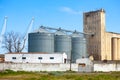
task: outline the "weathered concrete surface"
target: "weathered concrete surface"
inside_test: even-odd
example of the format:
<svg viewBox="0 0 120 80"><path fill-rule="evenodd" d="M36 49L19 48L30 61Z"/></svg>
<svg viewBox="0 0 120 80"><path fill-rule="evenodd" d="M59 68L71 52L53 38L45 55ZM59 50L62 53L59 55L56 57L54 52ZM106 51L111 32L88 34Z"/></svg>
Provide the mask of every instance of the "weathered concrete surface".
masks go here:
<svg viewBox="0 0 120 80"><path fill-rule="evenodd" d="M27 71L65 71L70 70L70 64L49 64L43 63L45 64L31 63L0 63L0 70L11 69L9 70L20 71L24 71L22 70ZM78 64L71 64L71 70L74 71L78 71Z"/></svg>
<svg viewBox="0 0 120 80"><path fill-rule="evenodd" d="M97 71L108 72L113 71L120 71L120 62L119 64L117 63L95 63L94 65L94 69L93 67L94 71Z"/></svg>
<svg viewBox="0 0 120 80"><path fill-rule="evenodd" d="M70 70L70 64L59 64L55 63L51 64L43 63L45 64L41 63L43 64L37 63L0 63L0 70L4 70L8 69L16 71L65 71ZM100 71L105 72L116 71L120 71L120 63L94 63L92 67L92 65L76 64L71 64L71 69L72 71L85 72L91 72L95 71L99 72Z"/></svg>

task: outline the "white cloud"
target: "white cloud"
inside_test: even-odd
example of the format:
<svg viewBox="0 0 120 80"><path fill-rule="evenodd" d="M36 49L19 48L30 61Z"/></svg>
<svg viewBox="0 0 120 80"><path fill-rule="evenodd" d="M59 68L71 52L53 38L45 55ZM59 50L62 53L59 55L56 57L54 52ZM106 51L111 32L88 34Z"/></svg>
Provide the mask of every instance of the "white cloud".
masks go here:
<svg viewBox="0 0 120 80"><path fill-rule="evenodd" d="M72 14L81 14L81 12L80 11L76 11L68 7L61 7L60 10L64 12L66 12Z"/></svg>

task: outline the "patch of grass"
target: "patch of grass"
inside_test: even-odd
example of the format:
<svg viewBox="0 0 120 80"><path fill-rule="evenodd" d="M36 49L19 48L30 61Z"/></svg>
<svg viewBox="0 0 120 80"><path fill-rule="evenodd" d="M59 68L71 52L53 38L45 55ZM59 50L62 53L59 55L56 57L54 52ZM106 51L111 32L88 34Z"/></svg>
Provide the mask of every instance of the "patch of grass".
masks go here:
<svg viewBox="0 0 120 80"><path fill-rule="evenodd" d="M3 75L12 75L25 74L30 74L30 72L20 71L15 71L7 69L7 70L2 71L0 72L0 76Z"/></svg>
<svg viewBox="0 0 120 80"><path fill-rule="evenodd" d="M5 70L6 71L1 71L0 74L0 80L119 80L120 78L120 72L113 72L105 73L101 72L97 73L98 72L92 73L85 73L69 72L70 71L64 72L55 71L51 72L31 72L19 71Z"/></svg>
<svg viewBox="0 0 120 80"><path fill-rule="evenodd" d="M78 77L74 80L83 80L82 77ZM89 79L88 78L88 80L89 80Z"/></svg>
<svg viewBox="0 0 120 80"><path fill-rule="evenodd" d="M63 73L64 72L56 71L51 71L53 72L48 72L49 75L57 76L61 76Z"/></svg>
<svg viewBox="0 0 120 80"><path fill-rule="evenodd" d="M68 71L64 71L67 73L76 73L76 71L66 70Z"/></svg>
<svg viewBox="0 0 120 80"><path fill-rule="evenodd" d="M3 70L5 71L1 71L0 74L1 75L3 75L14 74L15 72L11 70Z"/></svg>

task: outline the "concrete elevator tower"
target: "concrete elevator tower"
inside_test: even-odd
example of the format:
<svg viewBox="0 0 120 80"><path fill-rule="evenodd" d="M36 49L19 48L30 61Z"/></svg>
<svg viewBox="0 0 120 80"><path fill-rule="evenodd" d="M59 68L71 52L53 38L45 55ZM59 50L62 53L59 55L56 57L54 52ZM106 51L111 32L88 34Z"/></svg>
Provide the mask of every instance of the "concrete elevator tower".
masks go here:
<svg viewBox="0 0 120 80"><path fill-rule="evenodd" d="M85 33L94 33L94 35L90 36L85 37L87 38L87 48L88 54L93 56L94 58L94 60L120 60L120 33L111 32L107 32L105 28L105 13L104 9L99 9L101 10L92 11L83 13L83 18L84 22L83 25L84 23L84 28L83 28Z"/></svg>
<svg viewBox="0 0 120 80"><path fill-rule="evenodd" d="M84 26L83 31L86 33L93 33L95 34L91 36L87 36L88 41L87 46L87 50L89 55L92 55L94 58L94 60L103 60L107 57L105 53L106 53L105 50L106 52L105 47L106 47L105 44L105 13L104 9L99 9L101 10L92 11L83 13L83 17L84 23L83 21Z"/></svg>

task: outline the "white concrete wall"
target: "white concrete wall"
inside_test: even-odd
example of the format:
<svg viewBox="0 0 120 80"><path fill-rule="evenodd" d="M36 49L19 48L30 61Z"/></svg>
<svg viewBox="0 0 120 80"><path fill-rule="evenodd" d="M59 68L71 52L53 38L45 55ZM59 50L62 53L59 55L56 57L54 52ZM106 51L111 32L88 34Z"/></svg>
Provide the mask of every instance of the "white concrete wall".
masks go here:
<svg viewBox="0 0 120 80"><path fill-rule="evenodd" d="M108 63L103 63L99 64L95 63L94 65L94 69L93 67L94 71L97 71L108 72L113 71L120 71L120 64L113 63L107 64Z"/></svg>
<svg viewBox="0 0 120 80"><path fill-rule="evenodd" d="M43 63L45 64L31 63L0 63L0 70L11 69L9 70L20 71L66 71L70 69L70 64L55 64L57 63L53 64L49 64ZM74 71L78 71L78 64L72 64L71 66L71 70Z"/></svg>
<svg viewBox="0 0 120 80"><path fill-rule="evenodd" d="M59 54L61 53L55 54L29 54L31 53L24 54L20 54L16 53L18 54L5 54L5 62L9 62L20 63L64 63L64 59L67 59L67 55L65 54ZM16 59L12 59L12 57L16 57ZM22 57L26 57L26 59L22 59ZM42 57L42 59L38 59L38 57ZM50 59L50 57L54 57L54 59Z"/></svg>
<svg viewBox="0 0 120 80"><path fill-rule="evenodd" d="M66 71L70 69L70 64L63 64L59 63L61 64L57 63L0 63L0 70L10 69L11 70L18 71L22 70L27 71ZM72 71L87 72L92 72L92 70L95 71L99 72L100 71L105 72L116 71L120 71L120 63L115 64L117 63L94 63L93 65L93 69L92 66L88 66L88 65L85 67L79 66L79 64L73 64L71 65L71 69Z"/></svg>

